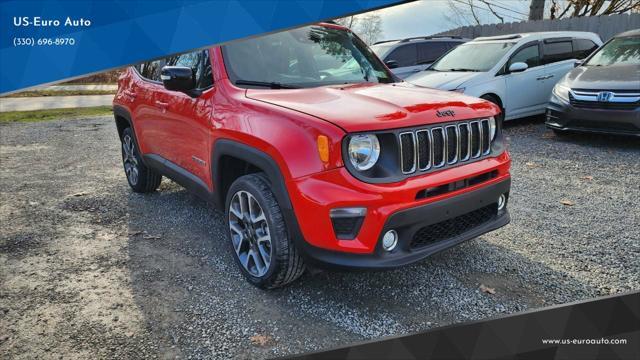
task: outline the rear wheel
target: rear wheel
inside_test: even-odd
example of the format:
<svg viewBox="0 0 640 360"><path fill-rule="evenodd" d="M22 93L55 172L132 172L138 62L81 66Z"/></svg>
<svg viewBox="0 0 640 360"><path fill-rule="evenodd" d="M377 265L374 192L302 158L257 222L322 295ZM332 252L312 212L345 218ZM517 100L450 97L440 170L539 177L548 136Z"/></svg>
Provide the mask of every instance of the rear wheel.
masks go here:
<svg viewBox="0 0 640 360"><path fill-rule="evenodd" d="M155 191L160 185L162 178L160 174L144 165L143 163L134 137L131 128L126 128L123 132L121 142L123 165L128 182L134 192L145 193Z"/></svg>
<svg viewBox="0 0 640 360"><path fill-rule="evenodd" d="M238 178L231 186L227 194L226 209L226 218L229 230L229 236L234 257L243 275L255 286L266 289L279 287L287 284L297 279L304 272L305 268L303 261L289 236L281 210L265 176L261 174L250 174Z"/></svg>

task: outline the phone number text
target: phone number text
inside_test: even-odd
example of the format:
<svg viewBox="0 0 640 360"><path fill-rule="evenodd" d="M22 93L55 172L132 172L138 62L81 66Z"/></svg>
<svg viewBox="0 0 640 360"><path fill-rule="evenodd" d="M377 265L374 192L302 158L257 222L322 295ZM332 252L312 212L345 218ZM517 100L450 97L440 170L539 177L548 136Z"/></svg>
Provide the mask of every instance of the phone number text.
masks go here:
<svg viewBox="0 0 640 360"><path fill-rule="evenodd" d="M13 40L13 47L24 46L71 46L75 45L76 41L74 38L43 38L21 37L15 37Z"/></svg>

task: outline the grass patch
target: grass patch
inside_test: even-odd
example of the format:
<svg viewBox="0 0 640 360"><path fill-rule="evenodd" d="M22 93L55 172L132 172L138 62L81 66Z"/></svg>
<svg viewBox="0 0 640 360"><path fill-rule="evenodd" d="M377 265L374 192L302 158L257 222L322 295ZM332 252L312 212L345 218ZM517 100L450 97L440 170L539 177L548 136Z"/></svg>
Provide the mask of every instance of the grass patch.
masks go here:
<svg viewBox="0 0 640 360"><path fill-rule="evenodd" d="M108 115L112 114L112 106L99 106L97 107L76 108L60 109L53 109L29 111L0 112L0 124L20 122L36 122L52 120L69 119L100 116Z"/></svg>
<svg viewBox="0 0 640 360"><path fill-rule="evenodd" d="M115 94L117 90L35 90L31 91L25 91L4 96L3 98L30 97L64 96L89 95L104 95Z"/></svg>

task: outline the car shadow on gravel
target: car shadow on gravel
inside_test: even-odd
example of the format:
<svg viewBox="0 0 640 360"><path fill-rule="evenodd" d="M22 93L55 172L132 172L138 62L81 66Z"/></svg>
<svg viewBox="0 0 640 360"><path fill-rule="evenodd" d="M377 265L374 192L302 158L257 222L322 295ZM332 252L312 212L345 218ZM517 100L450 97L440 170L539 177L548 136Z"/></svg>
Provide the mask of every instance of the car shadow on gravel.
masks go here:
<svg viewBox="0 0 640 360"><path fill-rule="evenodd" d="M491 242L493 236L509 236L496 231L411 266L384 272L321 272L313 275L307 274L288 287L270 291L259 290L245 281L237 268L228 245L222 214L170 181L164 180L159 192L148 195L130 194L128 206L129 266L134 297L145 318L149 330L156 338L159 351L167 356L183 356L223 358L234 357L248 358L269 357L318 349L384 336L398 335L453 323L486 318L581 298L591 297L596 291L574 278ZM538 291L544 281L552 278L555 284L545 284L546 294ZM481 284L494 290L495 294L479 290Z"/></svg>
<svg viewBox="0 0 640 360"><path fill-rule="evenodd" d="M533 116L519 119L511 120L504 123L504 128L506 136L512 136L530 134L534 132L540 135L544 141L563 142L569 144L598 148L609 148L619 150L636 149L640 148L640 138L626 135L615 135L595 133L571 132L556 134L551 129L547 129L544 125L545 120L544 116Z"/></svg>

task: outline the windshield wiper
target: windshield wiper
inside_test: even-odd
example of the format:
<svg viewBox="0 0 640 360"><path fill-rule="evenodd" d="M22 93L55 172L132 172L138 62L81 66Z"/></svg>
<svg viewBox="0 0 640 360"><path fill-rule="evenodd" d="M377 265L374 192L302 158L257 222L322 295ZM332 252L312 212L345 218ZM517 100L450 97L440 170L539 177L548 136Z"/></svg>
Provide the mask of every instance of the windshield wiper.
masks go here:
<svg viewBox="0 0 640 360"><path fill-rule="evenodd" d="M235 83L237 85L245 85L250 86L267 87L273 89L297 89L301 87L299 87L294 85L284 84L276 82L267 82L247 80L236 80Z"/></svg>
<svg viewBox="0 0 640 360"><path fill-rule="evenodd" d="M441 71L459 72L478 72L480 71L475 69L461 68L451 68L453 69L443 70Z"/></svg>

